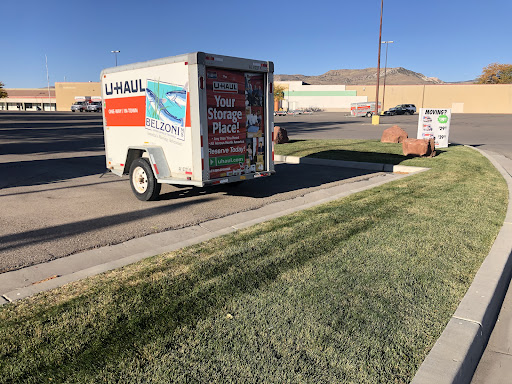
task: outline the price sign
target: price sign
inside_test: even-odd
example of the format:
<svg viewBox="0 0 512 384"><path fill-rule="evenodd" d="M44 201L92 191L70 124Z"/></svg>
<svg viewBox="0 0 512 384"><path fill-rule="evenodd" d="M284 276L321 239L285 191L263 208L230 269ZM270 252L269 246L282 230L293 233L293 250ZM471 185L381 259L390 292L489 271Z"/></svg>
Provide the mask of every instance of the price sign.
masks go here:
<svg viewBox="0 0 512 384"><path fill-rule="evenodd" d="M419 113L418 130L417 139L426 139L435 138L435 148L444 148L448 147L448 141L451 118L451 109L443 109L421 108Z"/></svg>

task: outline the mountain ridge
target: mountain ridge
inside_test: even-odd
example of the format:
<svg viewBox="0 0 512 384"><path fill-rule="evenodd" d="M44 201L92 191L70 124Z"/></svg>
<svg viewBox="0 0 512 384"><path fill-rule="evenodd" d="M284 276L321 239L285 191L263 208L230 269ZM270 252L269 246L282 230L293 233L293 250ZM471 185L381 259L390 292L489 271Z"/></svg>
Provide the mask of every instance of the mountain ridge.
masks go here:
<svg viewBox="0 0 512 384"><path fill-rule="evenodd" d="M323 74L315 76L308 76L300 74L291 75L279 74L274 75L274 81L302 81L308 84L315 85L375 85L377 77L377 68L366 68L364 69L342 69L330 70ZM401 85L444 84L445 82L435 77L428 77L420 73L401 67L380 69L380 83L383 84L386 71L386 85Z"/></svg>

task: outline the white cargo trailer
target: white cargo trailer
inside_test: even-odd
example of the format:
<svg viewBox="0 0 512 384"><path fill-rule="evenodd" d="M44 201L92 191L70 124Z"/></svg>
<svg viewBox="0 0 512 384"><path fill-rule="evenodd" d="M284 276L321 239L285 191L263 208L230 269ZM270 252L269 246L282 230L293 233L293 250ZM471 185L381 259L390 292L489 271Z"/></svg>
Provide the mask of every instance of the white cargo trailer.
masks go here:
<svg viewBox="0 0 512 384"><path fill-rule="evenodd" d="M197 52L106 69L101 72L104 132L107 168L119 176L129 174L132 190L139 200L156 200L162 183L197 186L238 182L274 174L273 129L273 62L238 58Z"/></svg>
<svg viewBox="0 0 512 384"><path fill-rule="evenodd" d="M352 103L351 106L351 116L353 116L358 117L356 116L371 117L374 113L375 115L375 102L360 102L358 103ZM381 112L381 102L379 102L378 105L378 114L382 113Z"/></svg>

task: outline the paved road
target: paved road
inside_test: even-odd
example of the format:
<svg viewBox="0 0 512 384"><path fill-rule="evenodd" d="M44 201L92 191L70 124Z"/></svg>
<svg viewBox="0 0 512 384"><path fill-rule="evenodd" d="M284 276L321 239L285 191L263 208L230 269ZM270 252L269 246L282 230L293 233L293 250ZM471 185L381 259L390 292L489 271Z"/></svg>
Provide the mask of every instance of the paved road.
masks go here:
<svg viewBox="0 0 512 384"><path fill-rule="evenodd" d="M118 243L148 234L191 225L302 195L309 191L348 182L355 178L371 176L369 171L301 165L276 164L277 175L244 183L238 187L182 188L163 185L160 202L141 202L133 196L127 178L120 178L110 173L104 175L105 166L101 116L94 114L5 112L0 114L0 214L0 273L62 257L88 249Z"/></svg>

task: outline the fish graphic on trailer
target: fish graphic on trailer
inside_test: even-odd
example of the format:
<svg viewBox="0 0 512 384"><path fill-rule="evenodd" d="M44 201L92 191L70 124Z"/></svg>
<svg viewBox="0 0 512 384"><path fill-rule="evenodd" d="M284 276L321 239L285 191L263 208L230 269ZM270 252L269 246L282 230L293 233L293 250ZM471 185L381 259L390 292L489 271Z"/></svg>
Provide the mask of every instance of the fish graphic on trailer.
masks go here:
<svg viewBox="0 0 512 384"><path fill-rule="evenodd" d="M177 90L175 91L171 91L166 93L165 95L168 101L182 108L185 108L186 104L186 98L187 98L185 90Z"/></svg>
<svg viewBox="0 0 512 384"><path fill-rule="evenodd" d="M183 126L183 119L175 116L170 113L163 104L162 102L150 89L146 88L146 96L148 104L149 104L158 116L160 120L165 121L171 124L178 124Z"/></svg>

